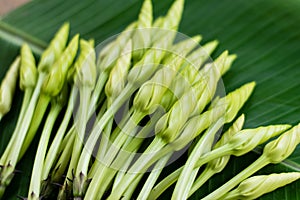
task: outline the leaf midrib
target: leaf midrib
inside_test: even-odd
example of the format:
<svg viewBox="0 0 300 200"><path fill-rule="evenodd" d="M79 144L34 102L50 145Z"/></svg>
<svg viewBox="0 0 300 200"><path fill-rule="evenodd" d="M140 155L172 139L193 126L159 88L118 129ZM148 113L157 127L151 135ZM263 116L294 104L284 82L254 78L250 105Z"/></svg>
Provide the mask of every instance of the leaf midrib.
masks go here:
<svg viewBox="0 0 300 200"><path fill-rule="evenodd" d="M27 43L32 49L32 50L35 54L40 55L47 46L47 43L27 33L8 24L1 20L0 21L0 37L4 39L4 40L13 44L17 46L21 46L23 43Z"/></svg>

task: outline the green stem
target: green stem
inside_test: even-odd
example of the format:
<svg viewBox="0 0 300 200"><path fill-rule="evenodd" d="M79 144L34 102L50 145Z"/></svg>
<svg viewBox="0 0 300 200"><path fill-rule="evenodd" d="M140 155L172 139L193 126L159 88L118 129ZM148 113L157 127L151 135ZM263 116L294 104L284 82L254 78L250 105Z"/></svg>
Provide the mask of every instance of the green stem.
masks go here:
<svg viewBox="0 0 300 200"><path fill-rule="evenodd" d="M42 187L41 196L48 197L48 196L53 194L53 193L57 188L51 183L58 183L62 181L63 177L63 175L71 157L72 149L74 142L75 134L69 134L64 138L68 137L66 144L64 145L64 149L63 149L59 158L57 158L58 160L53 168L51 168L52 172L50 171L47 178L42 180L44 181L42 185ZM70 133L74 133L74 129L71 129Z"/></svg>
<svg viewBox="0 0 300 200"><path fill-rule="evenodd" d="M133 137L131 135L133 130L135 129L137 125L141 120L144 116L144 114L140 113L134 112L133 115L129 121L128 119L128 121L124 127L125 128L121 130L121 132L114 141L111 146L107 152L105 157L104 160L106 164L107 165L109 166L115 158L115 157L121 149L123 145L129 137Z"/></svg>
<svg viewBox="0 0 300 200"><path fill-rule="evenodd" d="M129 171L120 182L116 188L111 194L108 198L109 200L120 199L127 188L136 178L139 174L139 173L143 173L154 163L159 159L167 154L173 150L170 148L164 148L166 144L165 143L161 138L157 137L155 137L151 144L148 147L145 151L143 155L137 160L129 170Z"/></svg>
<svg viewBox="0 0 300 200"><path fill-rule="evenodd" d="M176 200L187 199L189 191L190 190L198 172L199 168L195 168L195 166L200 157L206 152L210 151L213 144L214 139L217 132L223 125L223 118L221 118L208 129L197 143L192 152L189 156L187 161L184 166L181 174L180 175L172 195L172 199Z"/></svg>
<svg viewBox="0 0 300 200"><path fill-rule="evenodd" d="M71 133L70 138L61 155L60 155L59 159L56 163L56 165L54 169L54 171L51 176L52 182L60 182L65 171L69 163L72 153L72 149L74 145L75 137L75 133L74 129L71 129L72 135Z"/></svg>
<svg viewBox="0 0 300 200"><path fill-rule="evenodd" d="M126 172L125 172L128 168L132 161L135 156L135 153L138 149L143 140L144 139L138 138L134 138L139 140L137 140L130 142L133 138L128 138L123 148L125 153L124 154L122 150L114 161L112 165L112 166L116 166L119 170L113 186L114 189L118 184L118 181L121 181ZM101 162L98 163L102 164L97 168L97 170L94 174L90 174L89 177L93 177L86 194L87 199L94 199L97 197L102 196L107 188L108 184L112 181L107 177L106 170L108 170L108 167L104 166ZM152 124L146 126L140 131L138 135L146 135L150 132L153 127L154 123L150 123ZM117 173L116 169L114 174ZM115 176L111 176L112 179ZM132 152L133 153L128 153L128 152ZM121 165L122 169L120 170Z"/></svg>
<svg viewBox="0 0 300 200"><path fill-rule="evenodd" d="M37 103L36 108L34 111L34 114L28 131L25 138L20 152L19 159L20 160L23 156L27 150L31 143L36 133L43 118L51 99L50 98L50 97L43 94L41 94Z"/></svg>
<svg viewBox="0 0 300 200"><path fill-rule="evenodd" d="M20 156L18 155L22 154L21 149L21 148L24 143L24 141L32 120L34 116L34 113L36 109L37 108L36 103L38 100L40 93L41 86L44 79L44 74L40 74L37 84L35 88L29 104L23 119L22 124L20 130L16 130L18 131L18 138L16 138L8 155L6 162L10 162L14 167L20 158ZM49 103L50 99L48 99ZM44 106L43 104L42 109Z"/></svg>
<svg viewBox="0 0 300 200"><path fill-rule="evenodd" d="M54 164L55 159L57 159L59 148L61 146L66 146L61 144L71 118L73 113L74 105L75 91L75 87L72 87L67 109L64 116L63 120L55 136L47 153L46 158L44 162L43 172L42 175L42 179L45 180L49 175L50 171Z"/></svg>
<svg viewBox="0 0 300 200"><path fill-rule="evenodd" d="M75 140L72 152L71 161L69 166L65 183L69 186L71 186L71 182L67 180L69 179L73 180L73 173L75 172L75 177L79 182L80 178L80 172L82 171L76 171L76 168L79 158L83 145L83 141L85 134L86 126L88 119L88 112L90 100L91 93L91 89L88 87L84 87L84 86L79 88L80 92L79 97L80 95L80 101L79 110L76 117L76 122L74 123L78 123L77 127L75 124L75 130L77 133L75 137ZM78 190L80 190L79 187Z"/></svg>
<svg viewBox="0 0 300 200"><path fill-rule="evenodd" d="M15 141L18 134L17 134L20 129L25 114L33 92L33 89L31 88L27 88L25 91L24 97L22 103L21 109L16 126L15 130L10 140L8 145L5 150L5 151L1 157L0 164L3 165L6 159L10 149L14 141Z"/></svg>
<svg viewBox="0 0 300 200"><path fill-rule="evenodd" d="M95 88L91 96L90 103L89 112L89 116L91 116L91 115L95 110L95 108L99 99L99 97L102 92L104 86L108 78L108 73L106 72L102 72L99 77L96 84Z"/></svg>
<svg viewBox="0 0 300 200"><path fill-rule="evenodd" d="M128 156L130 157L126 157L125 160L124 165L123 163L123 168L119 170L115 177L114 182L112 189L113 191L122 179L125 176L126 172L130 166L131 163L135 156L134 151L133 153Z"/></svg>
<svg viewBox="0 0 300 200"><path fill-rule="evenodd" d="M144 174L139 174L139 176L132 182L124 193L122 197L122 200L131 200L132 198L132 196L141 180Z"/></svg>
<svg viewBox="0 0 300 200"><path fill-rule="evenodd" d="M87 140L85 147L89 147L88 148L84 148L80 156L77 168L78 169L77 171L87 172L87 167L91 157L94 148L97 142L97 141L101 134L104 128L107 124L109 121L117 111L131 95L135 90L135 86L127 85L122 92L105 113L97 123Z"/></svg>
<svg viewBox="0 0 300 200"><path fill-rule="evenodd" d="M96 159L91 168L88 175L89 177L93 177L96 172L96 171L101 164L101 163L98 158L100 158L100 154L102 154L102 151L101 153L99 149L96 156ZM97 121L99 121L100 117L101 116L105 113L106 107L106 103L105 101L101 108L97 116L96 122ZM102 140L104 138L101 138L101 142ZM93 128L95 128L94 126Z"/></svg>
<svg viewBox="0 0 300 200"><path fill-rule="evenodd" d="M172 155L172 153L170 153L161 159L156 163L154 168L149 175L144 185L137 198L137 200L147 200L152 189L158 178L166 164Z"/></svg>
<svg viewBox="0 0 300 200"><path fill-rule="evenodd" d="M240 194L238 190L234 190L232 191L225 195L227 196L223 197L222 196L222 200L235 200L240 198Z"/></svg>
<svg viewBox="0 0 300 200"><path fill-rule="evenodd" d="M149 195L149 199L156 199L167 189L174 183L176 182L179 176L182 171L183 167L180 167L175 171L170 174L156 185L150 193Z"/></svg>
<svg viewBox="0 0 300 200"><path fill-rule="evenodd" d="M42 181L42 172L44 159L46 152L49 140L50 135L52 131L55 121L62 108L60 105L56 104L52 105L51 109L47 117L41 136L37 150L33 167L32 172L30 184L29 188L28 199L34 199L38 200L40 197L40 188Z"/></svg>
<svg viewBox="0 0 300 200"><path fill-rule="evenodd" d="M205 183L215 174L215 170L214 172L211 168L205 168L205 169L201 174L196 180L193 184L193 185L188 195L189 197L195 192Z"/></svg>
<svg viewBox="0 0 300 200"><path fill-rule="evenodd" d="M90 183L89 188L92 188L92 190L96 190L97 197L103 197L102 196L108 188L108 187L112 181L115 175L118 171L119 170L124 167L124 165L128 160L132 154L127 152L126 151L124 155L122 151L120 151L119 156L117 156L113 162L113 163L108 164L106 160L102 162L99 162L100 164L95 174L92 178L92 182ZM91 198L90 196L90 199L94 199L95 197ZM130 161L129 165L132 162Z"/></svg>
<svg viewBox="0 0 300 200"><path fill-rule="evenodd" d="M113 119L112 117L107 124L104 129L104 131L101 138L99 147L98 152L96 156L96 163L99 160L103 160L105 156L109 143L109 139L111 131L112 131Z"/></svg>
<svg viewBox="0 0 300 200"><path fill-rule="evenodd" d="M25 114L19 129L15 129L13 134L17 135L7 155L7 157L4 163L5 168L1 170L0 177L2 177L0 183L0 187L4 187L3 188L4 191L8 184L9 184L13 177L13 173L18 160L20 156L19 155L23 152L20 152L26 136L26 134L32 121L33 115L36 108L36 103L38 99L40 92L41 86L44 79L45 74L40 74L36 86Z"/></svg>
<svg viewBox="0 0 300 200"><path fill-rule="evenodd" d="M181 167L169 175L157 184L153 190L150 195L151 198L149 199L155 199L159 197L164 191L174 183L176 182L183 169L183 166ZM228 145L225 145L218 148L207 153L200 157L196 163L195 168L198 168L214 159L224 156L228 155L230 154L230 150L228 147Z"/></svg>
<svg viewBox="0 0 300 200"><path fill-rule="evenodd" d="M225 194L231 190L241 182L268 164L269 164L268 158L262 155L258 159L245 169L234 177L219 188L213 192L202 199L203 200L215 200L220 198Z"/></svg>

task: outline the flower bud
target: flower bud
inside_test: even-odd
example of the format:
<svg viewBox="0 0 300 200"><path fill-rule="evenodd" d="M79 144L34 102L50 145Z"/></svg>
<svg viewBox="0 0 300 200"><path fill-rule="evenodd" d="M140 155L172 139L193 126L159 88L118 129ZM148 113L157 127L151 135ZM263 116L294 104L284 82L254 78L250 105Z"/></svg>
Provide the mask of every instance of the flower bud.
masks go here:
<svg viewBox="0 0 300 200"><path fill-rule="evenodd" d="M84 40L80 40L80 50L81 50L78 58L74 65L76 72L74 79L75 77L75 83L79 86L77 87L86 86L92 88L94 87L96 80L96 56L94 48L90 44L90 43Z"/></svg>
<svg viewBox="0 0 300 200"><path fill-rule="evenodd" d="M34 57L31 50L27 44L24 44L21 49L21 56L20 75L20 86L21 90L25 90L27 88L34 88L36 84L38 75Z"/></svg>
<svg viewBox="0 0 300 200"><path fill-rule="evenodd" d="M0 111L1 117L7 113L11 108L14 92L15 92L16 84L18 78L18 74L20 63L20 59L21 58L17 57L8 70L1 84L0 91Z"/></svg>
<svg viewBox="0 0 300 200"><path fill-rule="evenodd" d="M246 199L256 199L261 196L265 194L273 191L277 189L293 182L294 181L298 180L300 177L300 173L298 172L292 172L288 173L273 174L267 175L262 175L251 177L247 179L240 183L238 187L230 192L221 198L225 200Z"/></svg>
<svg viewBox="0 0 300 200"><path fill-rule="evenodd" d="M267 157L270 163L278 163L282 161L292 154L298 144L299 144L300 140L300 124L298 124L298 125L287 131L280 136L276 139L270 142L264 147L263 156Z"/></svg>
<svg viewBox="0 0 300 200"><path fill-rule="evenodd" d="M290 125L271 125L271 126L255 128L256 129L245 129L234 135L228 143L228 144L232 149L232 154L236 156L240 156L250 151L260 144L262 144L267 141L271 138L276 136L280 134L289 128L290 128Z"/></svg>
<svg viewBox="0 0 300 200"><path fill-rule="evenodd" d="M42 91L46 94L51 96L55 96L58 95L62 88L66 80L66 77L69 69L72 64L77 52L78 46L78 41L79 35L76 35L71 41L68 46L63 53L60 58L56 61L48 75L46 76L42 86Z"/></svg>
<svg viewBox="0 0 300 200"><path fill-rule="evenodd" d="M48 73L52 66L55 62L60 56L64 50L65 47L68 39L69 31L70 26L69 23L66 23L62 25L62 26L57 32L54 37L51 41L48 47L43 53L40 60L37 70Z"/></svg>

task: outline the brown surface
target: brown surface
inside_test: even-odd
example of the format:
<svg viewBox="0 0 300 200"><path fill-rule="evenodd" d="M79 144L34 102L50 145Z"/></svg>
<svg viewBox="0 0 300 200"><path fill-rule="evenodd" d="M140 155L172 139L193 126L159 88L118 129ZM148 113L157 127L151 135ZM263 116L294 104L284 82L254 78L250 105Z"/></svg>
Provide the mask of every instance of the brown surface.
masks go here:
<svg viewBox="0 0 300 200"><path fill-rule="evenodd" d="M25 3L29 1L30 0L0 0L0 16L2 16L6 14L12 10Z"/></svg>

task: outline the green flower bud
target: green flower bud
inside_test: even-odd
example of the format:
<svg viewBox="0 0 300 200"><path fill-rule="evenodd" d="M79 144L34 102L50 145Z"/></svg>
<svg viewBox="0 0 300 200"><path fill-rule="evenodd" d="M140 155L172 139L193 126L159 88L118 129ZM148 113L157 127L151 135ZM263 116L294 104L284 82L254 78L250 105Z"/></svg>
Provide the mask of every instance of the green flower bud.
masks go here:
<svg viewBox="0 0 300 200"><path fill-rule="evenodd" d="M246 129L241 131L233 136L228 143L228 144L232 150L231 151L232 154L236 156L240 156L252 150L257 146L267 141L271 138L276 136L280 134L291 127L290 125L270 125L272 126L261 127L253 129Z"/></svg>
<svg viewBox="0 0 300 200"><path fill-rule="evenodd" d="M154 76L148 81L143 84L136 95L134 99L133 105L135 109L136 109L143 113L151 113L155 111L155 110L159 105L164 94L170 85L173 80L173 79L176 74L176 70L171 69L171 67L164 67L156 72Z"/></svg>
<svg viewBox="0 0 300 200"><path fill-rule="evenodd" d="M42 86L42 92L46 94L51 96L55 96L58 95L62 88L66 80L66 77L69 69L72 64L77 52L79 35L75 35L61 56L55 63L51 69L51 70L47 76L46 76Z"/></svg>
<svg viewBox="0 0 300 200"><path fill-rule="evenodd" d="M132 42L130 39L127 44L125 46L121 54L116 63L116 66L111 70L110 75L106 84L105 88L105 92L110 102L110 104L115 100L122 91L124 89L126 82L128 71L130 67L131 61Z"/></svg>
<svg viewBox="0 0 300 200"><path fill-rule="evenodd" d="M162 28L166 29L177 30L181 19L184 5L184 0L176 0L170 8L167 14L164 19L163 23Z"/></svg>
<svg viewBox="0 0 300 200"><path fill-rule="evenodd" d="M1 84L0 91L0 109L1 117L6 114L10 110L12 103L14 92L15 92L16 84L18 78L18 74L20 63L20 59L18 56L11 65L6 74Z"/></svg>
<svg viewBox="0 0 300 200"><path fill-rule="evenodd" d="M198 44L202 38L200 35L196 35L198 36L195 36L179 42L171 47L169 52L166 53L165 57L162 62L163 64L167 64L171 62L172 62L172 60L179 56L185 58L187 54L195 48Z"/></svg>
<svg viewBox="0 0 300 200"><path fill-rule="evenodd" d="M226 97L226 102L228 98L229 105L226 108L226 110L225 121L228 122L233 120L238 112L244 104L248 99L252 93L255 87L255 82L251 82L244 85L233 92L229 93ZM222 102L219 103L222 104Z"/></svg>
<svg viewBox="0 0 300 200"><path fill-rule="evenodd" d="M164 17L161 16L157 18L153 23L152 27L157 28L161 28L162 26L164 21Z"/></svg>
<svg viewBox="0 0 300 200"><path fill-rule="evenodd" d="M172 141L178 136L179 132L190 116L191 114L194 110L194 108L197 103L199 94L201 94L203 90L204 87L203 82L200 82L196 84L179 99L173 106L168 113L167 113L161 118L160 118L155 127L155 131L157 135L158 135L168 142Z"/></svg>
<svg viewBox="0 0 300 200"><path fill-rule="evenodd" d="M300 142L300 124L298 124L298 125L289 130L284 133L279 137L277 139L270 142L264 147L263 156L267 157L268 161L272 163L278 163L282 161L288 157L294 150L296 147Z"/></svg>
<svg viewBox="0 0 300 200"><path fill-rule="evenodd" d="M199 76L201 77L198 82L203 82L205 86L204 86L203 90L192 115L196 115L201 113L206 106L212 99L215 94L217 87L218 82L221 76L220 71L224 66L225 65L225 61L229 52L225 51L212 63L207 63L198 75Z"/></svg>
<svg viewBox="0 0 300 200"><path fill-rule="evenodd" d="M99 56L97 67L98 65L100 70L102 72L108 72L114 67L115 63L119 57L121 53L128 41L131 37L134 32L133 30L134 30L137 24L135 21L134 23L131 23L116 39L116 40L112 42L105 46L103 50L100 51Z"/></svg>
<svg viewBox="0 0 300 200"><path fill-rule="evenodd" d="M189 55L188 55L187 59L190 64L197 70L200 68L209 57L216 48L218 44L218 41L216 40L214 40L200 47L194 51Z"/></svg>
<svg viewBox="0 0 300 200"><path fill-rule="evenodd" d="M291 172L289 173L272 174L268 175L262 175L251 177L241 182L237 188L231 191L222 197L222 199L226 200L245 199L256 199L264 194L271 192L277 189L293 182L299 179L300 177L300 173L298 172Z"/></svg>
<svg viewBox="0 0 300 200"><path fill-rule="evenodd" d="M241 107L246 101L248 97L252 91L248 89L249 85L248 83L240 88L230 93L226 96L217 100L211 108L207 111L199 115L193 117L187 121L179 137L173 142L172 146L177 149L184 147L190 141L196 137L204 130L217 120L221 118L225 118L225 123L231 122L228 119L232 120L238 112ZM232 104L238 100L239 98L239 106L230 109ZM231 114L231 118L226 117L228 114L228 112L234 112Z"/></svg>
<svg viewBox="0 0 300 200"><path fill-rule="evenodd" d="M55 35L53 39L51 41L48 47L44 52L41 57L38 67L38 70L44 72L48 72L57 59L58 59L64 50L65 47L68 39L69 31L70 26L69 23L66 23L62 25L62 26Z"/></svg>
<svg viewBox="0 0 300 200"><path fill-rule="evenodd" d="M24 44L21 49L21 57L20 76L20 86L21 90L25 90L27 88L34 88L36 84L38 75L37 70L35 63L35 59L33 55L31 50L27 44Z"/></svg>
<svg viewBox="0 0 300 200"><path fill-rule="evenodd" d="M90 44L90 43L84 40L80 40L80 49L81 51L77 60L74 65L76 72L75 78L75 82L79 87L86 86L90 88L93 88L95 84L96 80L96 56L94 48Z"/></svg>
<svg viewBox="0 0 300 200"><path fill-rule="evenodd" d="M127 80L128 80L129 83L133 85L138 85L138 86L142 84L150 78L148 77L151 77L158 67L162 58L163 58L164 52L159 50L153 49L149 49L151 50L147 51L143 58L129 71Z"/></svg>
<svg viewBox="0 0 300 200"><path fill-rule="evenodd" d="M151 33L149 28L151 28L152 24L153 17L152 14L153 13L151 0L144 0L139 16L137 24L137 29L139 30L134 31L133 40L133 48L134 52L133 53L133 57L135 60L139 60L142 56L151 43Z"/></svg>

